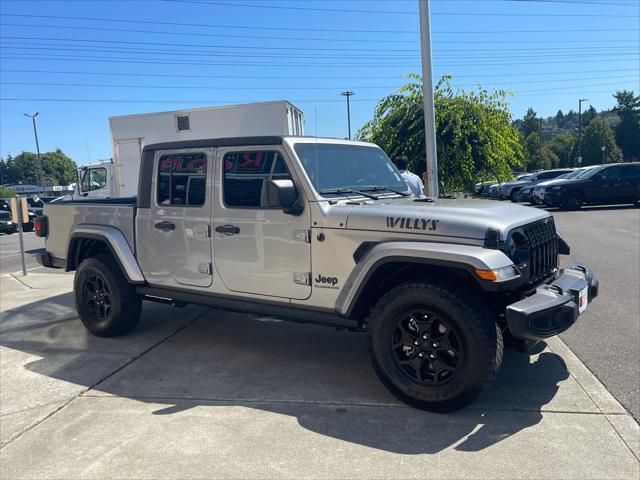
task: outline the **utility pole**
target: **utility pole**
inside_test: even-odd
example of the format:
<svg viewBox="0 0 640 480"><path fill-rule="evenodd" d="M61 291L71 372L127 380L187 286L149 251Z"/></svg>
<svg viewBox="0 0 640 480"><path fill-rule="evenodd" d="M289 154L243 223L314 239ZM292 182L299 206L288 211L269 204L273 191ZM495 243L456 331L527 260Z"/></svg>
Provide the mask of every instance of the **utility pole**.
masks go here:
<svg viewBox="0 0 640 480"><path fill-rule="evenodd" d="M581 118L582 114L582 103L588 101L588 99L579 99L579 120L578 133L579 131L578 138L578 164L580 165L582 162L581 150L582 136L582 122Z"/></svg>
<svg viewBox="0 0 640 480"><path fill-rule="evenodd" d="M543 138L542 131L543 121L542 116L539 121L539 133L540 153L540 165L542 165L543 153Z"/></svg>
<svg viewBox="0 0 640 480"><path fill-rule="evenodd" d="M24 113L24 116L28 117L32 119L33 126L36 145L38 162L38 172L36 182L37 182L39 193L41 189L41 179L43 175L43 170L41 157L39 148L39 144L37 132L36 122L36 118L39 114L39 112L34 113L36 114L31 115Z"/></svg>
<svg viewBox="0 0 640 480"><path fill-rule="evenodd" d="M425 182L426 192L427 196L437 198L439 193L436 134L434 103L431 40L430 15L430 7L429 0L419 0L419 10L421 41L422 63L422 72L424 107L425 138L426 154L426 173L427 177Z"/></svg>
<svg viewBox="0 0 640 480"><path fill-rule="evenodd" d="M350 100L349 100L351 96L355 95L355 92L349 91L345 91L340 94L341 95L346 97L347 110L348 122L348 137L350 141L351 139L351 132L350 111Z"/></svg>

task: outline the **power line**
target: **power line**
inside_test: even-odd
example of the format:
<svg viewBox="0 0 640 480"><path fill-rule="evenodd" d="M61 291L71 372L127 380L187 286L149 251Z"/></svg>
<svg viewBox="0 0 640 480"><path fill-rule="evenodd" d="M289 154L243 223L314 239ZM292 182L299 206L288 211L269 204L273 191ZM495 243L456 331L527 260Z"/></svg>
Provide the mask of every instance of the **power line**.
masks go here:
<svg viewBox="0 0 640 480"><path fill-rule="evenodd" d="M83 30L96 31L119 32L150 34L160 34L184 36L227 38L256 39L279 40L320 41L324 41L348 43L397 43L410 43L417 44L417 40L377 39L354 39L332 38L304 37L260 36L262 35L240 35L224 33L213 33L193 32L150 30L120 28L106 27L97 27L93 26L89 27L61 25L11 23L3 22L0 26L28 27L47 28L65 30ZM628 31L640 31L637 29L631 29ZM605 31L615 31L613 30L602 30ZM561 39L557 42L563 42Z"/></svg>
<svg viewBox="0 0 640 480"><path fill-rule="evenodd" d="M75 51L131 53L174 55L184 54L194 56L231 56L277 58L335 58L335 53L311 55L287 52L275 55L271 54L221 51L207 52L188 50L146 48L123 46L112 47L108 46L57 44L34 42L4 42L0 45L2 49L22 50ZM486 48L472 50L466 49L439 49L437 53L452 52L465 52L473 58L497 58L506 57L513 58L517 56L526 57L552 57L560 55L574 55L578 53L582 55L597 55L608 54L607 51L614 50L619 53L636 53L636 48L630 47L601 46L582 48L578 47L550 48L542 52L537 48L494 49ZM348 56L348 58L359 58L414 59L416 55L381 55L377 53L369 54L359 54Z"/></svg>
<svg viewBox="0 0 640 480"><path fill-rule="evenodd" d="M349 29L327 28L299 28L288 26L275 27L259 26L252 26L232 24L192 23L145 20L136 20L101 17L90 17L20 14L0 13L0 16L13 17L40 18L70 20L94 21L157 25L181 26L215 28L222 28L255 30L309 32L354 33L386 33L418 35L419 31L415 30L371 29L359 29L353 28ZM481 33L485 34L540 33L590 32L620 32L639 31L639 28L596 28L576 29L537 29L529 30L525 29L509 30L433 30L433 34L472 34Z"/></svg>
<svg viewBox="0 0 640 480"><path fill-rule="evenodd" d="M156 104L236 104L248 102L250 100L236 100L232 101L228 100L223 101L207 99L192 100L142 99L104 99L82 98L59 98L41 97L37 98L17 97L8 97L6 98L0 98L0 101L27 101L50 102L102 103ZM570 86L555 89L543 90L546 92L556 91L560 93L571 90L607 85L615 86L619 85L619 82L608 84L601 84ZM293 103L342 103L342 100L324 99L293 99ZM543 92L542 90L526 90L521 92L522 96L533 95L537 95ZM358 102L380 102L380 98L362 98L351 101ZM596 92L580 90L585 94L596 93ZM610 92L610 90L603 90L602 92ZM521 95L517 91L516 96Z"/></svg>
<svg viewBox="0 0 640 480"><path fill-rule="evenodd" d="M215 6L221 6L239 8L264 9L274 9L294 11L324 12L343 13L351 13L382 14L387 15L392 14L418 16L418 11L376 10L342 9L331 8L305 7L274 5L262 5L214 1L196 0L160 0L168 3L191 4L197 4ZM431 14L435 16L510 16L520 17L522 16L531 17L599 17L628 18L628 15L608 14L596 14L574 13L570 14L550 13L491 13L481 12L477 13L463 12L432 12Z"/></svg>
<svg viewBox="0 0 640 480"><path fill-rule="evenodd" d="M128 77L163 78L203 78L210 79L212 78L250 80L262 79L331 80L345 80L346 76L319 76L315 75L309 76L279 75L244 75L222 74L189 74L187 73L181 74L143 73L121 72L98 72L76 71L44 70L4 69L0 69L0 72L19 73L54 74L65 75L88 75L105 76ZM640 72L640 69L624 69L586 70L560 72L556 71L536 72L537 75L544 75L546 79L548 75L562 75L600 73L629 72ZM400 75L386 76L355 76L349 75L348 80L371 80L402 79L407 78ZM481 75L485 78L520 77L531 77L532 73L503 73L501 74L493 74ZM477 78L479 75L455 75L455 78ZM561 78L557 80L570 80L572 79Z"/></svg>
<svg viewBox="0 0 640 480"><path fill-rule="evenodd" d="M1 40L42 40L58 42L67 42L76 43L78 42L123 45L144 45L170 47L209 48L218 48L244 50L274 50L281 51L300 50L320 52L324 51L339 52L349 51L358 52L371 52L371 48L361 48L301 47L287 47L273 46L251 45L218 45L202 44L137 41L98 40L82 38L35 37L7 36L0 36ZM376 52L420 52L420 49L380 49L376 48ZM438 49L439 52L444 51L470 51L467 49ZM596 49L601 48L616 48L613 46L602 47L595 46L590 48ZM504 51L508 51L511 49L494 49L499 52ZM528 50L538 50L540 49L534 48ZM524 50L522 49L512 49L515 50Z"/></svg>
<svg viewBox="0 0 640 480"><path fill-rule="evenodd" d="M172 85L110 84L86 83L42 82L11 82L1 81L0 85L23 86L55 86L78 87L119 88L167 89L184 89L223 90L321 90L338 91L341 86L310 86L298 87L289 85L274 87L237 86L195 85ZM593 77L586 77L562 79L564 81L596 80L607 79L616 79L620 81L631 81L640 78L638 75L621 77L617 76ZM360 90L369 89L379 89L400 88L400 85L379 85L375 86L358 86L352 87ZM539 80L519 82L509 82L509 85L548 83L558 82L557 78L552 80ZM454 84L454 88L463 87L477 87L479 83L470 83L466 84ZM509 89L509 87L504 87L501 89ZM596 84L597 87L604 84ZM558 88L552 88L548 90L554 90Z"/></svg>
<svg viewBox="0 0 640 480"><path fill-rule="evenodd" d="M407 68L414 68L418 63L418 59L413 63L387 63L377 62L373 63L353 62L353 61L334 63L315 62L311 63L294 62L284 63L246 62L212 61L197 61L174 59L152 59L129 57L113 57L80 55L70 56L59 54L48 54L44 57L36 53L20 53L13 56L2 56L6 59L19 60L41 60L58 61L62 60L115 63L137 63L171 65L206 65L246 67L252 66L271 67L294 67L298 68L315 67L347 67L354 68L366 66L380 68L393 66ZM572 60L548 60L557 57L536 57L534 61L511 61L507 63L485 62L443 63L435 63L439 67L489 66L520 65L536 65L542 62L546 64L565 63L592 63L594 59ZM598 59L598 62L617 62L625 60L633 60L633 58L620 58L621 55L628 56L636 56L636 53L620 54L616 57L608 56L602 59Z"/></svg>

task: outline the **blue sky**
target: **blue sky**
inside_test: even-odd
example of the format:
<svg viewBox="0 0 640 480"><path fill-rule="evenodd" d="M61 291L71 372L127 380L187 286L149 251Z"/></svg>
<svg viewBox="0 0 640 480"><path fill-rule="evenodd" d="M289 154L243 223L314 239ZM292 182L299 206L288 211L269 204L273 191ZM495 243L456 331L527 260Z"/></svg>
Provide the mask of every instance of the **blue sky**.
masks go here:
<svg viewBox="0 0 640 480"><path fill-rule="evenodd" d="M0 72L0 155L16 154L24 150L35 150L31 122L21 114L39 112L38 125L42 152L59 147L80 164L111 156L108 116L288 98L305 112L307 134L314 134L317 126L318 135L346 137L346 110L341 91L352 90L352 123L354 131L371 117L376 101L403 84L402 73L420 72L418 0L225 0L0 0L1 43ZM577 108L578 98L587 98L599 111L615 104L611 94L618 89L640 90L640 4L639 0L431 0L435 78L451 73L455 84L471 90L476 83L512 91L511 107L514 117L521 117L529 106L545 116Z"/></svg>

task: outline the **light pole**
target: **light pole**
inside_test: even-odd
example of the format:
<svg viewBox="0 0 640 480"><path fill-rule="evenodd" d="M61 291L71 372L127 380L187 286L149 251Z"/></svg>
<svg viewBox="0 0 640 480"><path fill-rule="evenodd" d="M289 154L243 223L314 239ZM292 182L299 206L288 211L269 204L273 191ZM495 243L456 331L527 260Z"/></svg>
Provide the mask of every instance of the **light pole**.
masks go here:
<svg viewBox="0 0 640 480"><path fill-rule="evenodd" d="M601 148L602 154L602 164L606 163L605 162L605 156L606 146L603 145Z"/></svg>
<svg viewBox="0 0 640 480"><path fill-rule="evenodd" d="M350 100L349 100L351 96L355 95L355 92L349 91L345 91L340 94L341 95L346 97L347 110L348 120L348 135L349 141L351 138L351 133L350 112Z"/></svg>
<svg viewBox="0 0 640 480"><path fill-rule="evenodd" d="M30 115L24 112L24 116L28 117L32 119L33 126L36 145L38 162L38 172L36 182L38 186L39 192L41 188L40 181L43 175L43 171L38 139L36 123L36 118L39 114L39 112L34 113L36 114Z"/></svg>
<svg viewBox="0 0 640 480"><path fill-rule="evenodd" d="M582 103L588 101L588 99L579 99L579 116L578 137L579 135L578 142L578 163L581 164L582 162L581 150L582 132L582 122L581 118L582 112Z"/></svg>
<svg viewBox="0 0 640 480"><path fill-rule="evenodd" d="M419 11L421 42L422 64L422 72L424 107L425 138L426 154L426 173L427 177L425 182L426 195L437 198L439 185L438 177L436 133L433 88L432 56L431 45L430 10L429 0L419 0Z"/></svg>

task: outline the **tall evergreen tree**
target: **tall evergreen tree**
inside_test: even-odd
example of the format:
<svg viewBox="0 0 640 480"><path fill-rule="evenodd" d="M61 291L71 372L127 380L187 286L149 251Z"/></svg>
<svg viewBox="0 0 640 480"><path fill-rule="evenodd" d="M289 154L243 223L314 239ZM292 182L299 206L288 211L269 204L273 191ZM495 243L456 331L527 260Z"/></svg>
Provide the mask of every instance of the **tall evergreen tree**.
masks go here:
<svg viewBox="0 0 640 480"><path fill-rule="evenodd" d="M635 96L633 91L622 90L615 93L614 96L618 104L613 108L620 118L620 123L616 126L615 131L616 141L622 150L625 161L636 161L640 160L640 96Z"/></svg>

